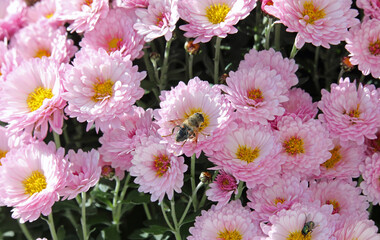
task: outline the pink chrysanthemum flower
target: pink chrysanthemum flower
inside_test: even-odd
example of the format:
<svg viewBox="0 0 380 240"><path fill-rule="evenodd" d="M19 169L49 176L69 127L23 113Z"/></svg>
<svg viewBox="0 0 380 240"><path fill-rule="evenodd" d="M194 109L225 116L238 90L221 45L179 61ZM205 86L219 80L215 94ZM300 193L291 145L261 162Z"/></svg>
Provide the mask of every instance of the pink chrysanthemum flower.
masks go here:
<svg viewBox="0 0 380 240"><path fill-rule="evenodd" d="M64 21L70 21L71 23L67 30L72 32L75 31L79 33L85 32L93 30L98 20L106 17L109 11L109 0L66 0L62 1L58 1L57 10L56 14L58 19Z"/></svg>
<svg viewBox="0 0 380 240"><path fill-rule="evenodd" d="M191 0L182 0L178 2L178 10L182 19L188 22L188 24L180 26L180 29L186 32L183 36L190 38L195 38L194 43L210 41L213 36L217 36L224 39L228 34L235 34L238 30L233 26L241 20L247 17L252 9L256 6L256 1L238 0L209 0L205 1Z"/></svg>
<svg viewBox="0 0 380 240"><path fill-rule="evenodd" d="M247 186L251 188L258 184L264 184L268 186L273 184L273 176L279 173L281 169L281 159L276 156L280 150L281 146L279 144L275 135L272 131L269 125L253 124L252 125L231 123L228 127L228 131L220 144L222 148L210 155L210 161L217 165L217 169L222 168L228 171L239 180L247 182Z"/></svg>
<svg viewBox="0 0 380 240"><path fill-rule="evenodd" d="M59 200L59 192L65 186L68 175L67 163L64 157L64 149L60 147L57 151L55 145L52 141L47 145L43 142L34 143L9 151L0 168L0 181L1 185L0 198L3 203L9 207L13 207L12 212L12 218L19 219L21 223L28 221L32 222L39 218L41 214L46 216L50 214L54 203Z"/></svg>
<svg viewBox="0 0 380 240"><path fill-rule="evenodd" d="M253 49L250 50L249 53L245 54L244 59L239 64L238 70L243 68L248 69L252 68L259 63L265 67L269 67L269 69L274 71L281 76L281 81L284 81L286 88L290 88L298 83L298 79L295 73L299 66L295 63L294 59L283 58L280 52L275 51L271 48L272 49L259 51Z"/></svg>
<svg viewBox="0 0 380 240"><path fill-rule="evenodd" d="M210 201L218 202L217 207L215 208L219 208L227 204L233 194L237 194L238 193L238 189L237 189L239 181L235 179L232 175L228 173L223 170L222 169L211 184L209 184L209 188L206 192L206 195Z"/></svg>
<svg viewBox="0 0 380 240"><path fill-rule="evenodd" d="M356 187L357 182L355 182L350 179L345 180L337 180L325 181L323 180L319 182L314 181L310 182L311 199L312 201L319 200L322 206L325 204L333 206L333 210L332 214L335 214L339 216L338 221L338 225L342 226L347 219L354 218L358 219L363 218L367 218L370 216L366 210L369 206L365 196L361 195L361 189L358 187Z"/></svg>
<svg viewBox="0 0 380 240"><path fill-rule="evenodd" d="M73 57L78 48L74 44L74 43L71 39L67 39L66 29L62 27L57 28L53 26L44 24L41 22L31 24L17 32L11 40L10 46L17 49L18 54L24 59L37 58L47 57L57 62L58 64L63 63L68 63L71 57Z"/></svg>
<svg viewBox="0 0 380 240"><path fill-rule="evenodd" d="M140 185L138 191L151 194L151 201L153 202L157 200L162 201L165 195L167 195L168 199L172 199L174 192L181 193L183 184L184 172L186 172L188 167L184 163L184 157L178 157L169 152L166 144L160 143L161 139L160 137L152 136L143 141L142 145L137 146L135 151L133 153L132 166L130 169L130 175L136 177L134 182Z"/></svg>
<svg viewBox="0 0 380 240"><path fill-rule="evenodd" d="M98 182L100 178L101 170L101 166L97 163L99 163L99 152L93 149L89 152L84 152L80 148L76 154L73 150L69 150L66 158L70 163L68 171L70 172L68 178L65 188L59 193L63 196L63 200L67 199L69 200L75 198L79 193L86 192Z"/></svg>
<svg viewBox="0 0 380 240"><path fill-rule="evenodd" d="M1 1L0 2L0 40L3 40L5 38L10 39L15 32L20 28L22 27L25 21L24 17L25 13L26 5L24 1L22 0L3 0Z"/></svg>
<svg viewBox="0 0 380 240"><path fill-rule="evenodd" d="M366 139L365 142L366 149L365 153L367 156L371 156L376 152L380 152L380 127L379 127L376 134L376 139Z"/></svg>
<svg viewBox="0 0 380 240"><path fill-rule="evenodd" d="M363 190L363 194L367 196L368 201L372 202L375 205L379 203L380 201L380 180L379 182L380 176L380 154L378 153L374 153L371 157L367 157L365 161L366 162L359 166L363 179L363 180L360 185L360 186Z"/></svg>
<svg viewBox="0 0 380 240"><path fill-rule="evenodd" d="M348 33L348 28L352 27L360 22L359 19L355 18L358 14L357 10L351 8L352 0L342 0L338 1L322 0L302 0L298 1L288 0L273 0L273 6L265 8L272 15L278 18L281 23L288 27L287 32L298 32L295 41L295 45L299 50L306 42L318 46L322 46L326 48L330 48L330 44L336 45L343 41Z"/></svg>
<svg viewBox="0 0 380 240"><path fill-rule="evenodd" d="M331 158L325 162L321 164L320 168L321 174L317 178L335 179L339 179L356 178L360 176L359 165L364 161L365 157L364 151L365 149L364 145L358 145L354 142L348 141L343 144L337 139L333 139L334 149L330 150L331 154Z"/></svg>
<svg viewBox="0 0 380 240"><path fill-rule="evenodd" d="M302 178L308 177L320 174L320 165L330 158L331 156L330 150L333 149L333 144L328 132L317 119L311 119L306 122L302 122L301 118L295 117L285 116L278 122L277 126L279 130L280 138L280 142L282 146L282 150L278 157L281 158L284 163L282 166L284 172L300 174Z"/></svg>
<svg viewBox="0 0 380 240"><path fill-rule="evenodd" d="M100 48L104 49L109 53L120 51L123 56L131 55L131 59L140 58L143 54L142 47L143 49L144 43L143 36L139 35L133 28L133 24L138 20L133 10L129 10L121 8L111 9L106 18L99 21L93 30L85 33L80 45L83 48L90 48L96 51Z"/></svg>
<svg viewBox="0 0 380 240"><path fill-rule="evenodd" d="M133 157L132 152L135 150L136 146L142 144L141 140L156 133L158 126L152 121L153 115L153 110L149 109L145 110L139 107L134 107L133 110L134 110L133 114L125 115L121 117L121 126L117 128L112 128L104 132L102 137L98 141L103 145L99 148L99 152L103 155L103 161L110 164L113 168L128 171L132 165L131 161Z"/></svg>
<svg viewBox="0 0 380 240"><path fill-rule="evenodd" d="M364 10L365 18L365 19L374 18L380 20L380 1L376 0L357 0L356 3L357 7L358 7Z"/></svg>
<svg viewBox="0 0 380 240"><path fill-rule="evenodd" d="M97 131L100 128L105 131L111 126L114 128L120 127L121 123L120 117L124 114L133 113L132 105L143 96L144 90L140 87L140 83L146 76L146 72L138 72L138 67L133 65L129 57L121 57L120 52L116 52L110 56L105 50L99 48L99 52L90 50L84 51L82 50L77 54L72 67L68 70L66 79L64 85L67 90L63 96L68 102L68 107L64 110L69 116L77 118L79 122L88 122L87 129L88 131L94 122Z"/></svg>
<svg viewBox="0 0 380 240"><path fill-rule="evenodd" d="M228 102L221 93L220 89L216 86L211 87L208 82L200 80L197 76L189 81L187 85L181 82L174 88L169 91L162 91L160 106L161 108L155 111L154 115L160 128L157 132L169 143L170 147L176 154L181 155L183 152L187 157L196 154L198 158L202 150L206 153L212 153L220 148L221 137L225 134L227 124L230 120L231 107ZM194 132L194 134L184 134L189 132L184 128L181 129L180 125L191 117L199 125ZM200 114L204 118L201 122Z"/></svg>
<svg viewBox="0 0 380 240"><path fill-rule="evenodd" d="M208 211L202 210L201 216L196 217L194 227L190 227L189 231L192 235L186 238L188 240L222 239L230 239L253 240L258 239L257 236L259 232L258 224L252 217L251 212L248 207L243 207L240 201L232 201L218 210L214 204Z"/></svg>
<svg viewBox="0 0 380 240"><path fill-rule="evenodd" d="M42 21L47 24L50 24L57 27L63 24L63 22L57 19L58 14L56 14L56 10L57 2L56 0L41 0L28 8L26 18L27 16L27 21L30 23L34 23L40 21Z"/></svg>
<svg viewBox="0 0 380 240"><path fill-rule="evenodd" d="M133 8L131 9L138 8L147 8L149 4L149 0L114 0L112 3L113 8L119 7L128 8Z"/></svg>
<svg viewBox="0 0 380 240"><path fill-rule="evenodd" d="M4 41L0 41L0 82L2 81L6 81L7 75L9 73L13 71L13 69L17 67L23 61L22 57L18 54L16 49L12 48L13 49L8 49L8 44Z"/></svg>
<svg viewBox="0 0 380 240"><path fill-rule="evenodd" d="M282 210L275 215L270 217L270 224L272 225L265 230L269 236L266 240L279 240L300 239L304 240L308 239L319 240L323 240L332 239L332 236L335 230L336 220L332 214L332 205L324 205L320 207L317 202L304 204L296 203L288 210ZM307 223L309 227L304 228Z"/></svg>
<svg viewBox="0 0 380 240"><path fill-rule="evenodd" d="M274 120L276 115L277 116L283 115L285 110L280 103L287 101L288 99L286 95L288 89L278 73L260 64L256 64L251 68L242 68L234 72L230 72L226 80L227 86L221 84L220 88L226 93L226 98L230 101L232 106L236 109L236 113L238 114L240 119L247 123L252 122L258 122L265 125L270 120Z"/></svg>
<svg viewBox="0 0 380 240"><path fill-rule="evenodd" d="M362 220L353 219L349 219L344 226L344 227L336 231L334 235L336 238L336 240L346 240L350 239L365 240L380 240L380 234L378 234L378 229L375 225L374 221L366 219Z"/></svg>
<svg viewBox="0 0 380 240"><path fill-rule="evenodd" d="M172 38L172 33L176 26L179 16L177 4L178 4L178 0L150 0L149 4L147 9L142 8L136 9L135 12L138 18L138 22L133 25L134 29L139 33L137 34L143 35L146 42L149 42L164 35L167 42Z"/></svg>
<svg viewBox="0 0 380 240"><path fill-rule="evenodd" d="M257 186L258 187L248 189L247 194L247 198L251 201L246 204L255 211L254 213L259 221L269 221L269 217L275 214L283 209L290 209L293 204L298 203L309 201L308 181L304 180L300 181L300 179L294 176L284 176L280 177L275 177L273 185L269 186L266 186L262 184Z"/></svg>
<svg viewBox="0 0 380 240"><path fill-rule="evenodd" d="M317 102L313 103L312 98L309 93L308 94L305 90L298 88L293 88L289 90L288 95L289 101L282 103L283 107L285 108L285 112L284 115L289 115L294 114L305 122L316 117L317 113L318 113Z"/></svg>
<svg viewBox="0 0 380 240"><path fill-rule="evenodd" d="M7 129L4 127L0 126L0 165L1 167L1 162L4 157L5 159L6 154L9 152L10 148L8 144L8 138L7 133L6 135Z"/></svg>
<svg viewBox="0 0 380 240"><path fill-rule="evenodd" d="M63 69L59 68L56 63L46 59L35 58L24 62L7 76L7 80L2 85L0 93L0 99L4 103L0 105L0 120L9 123L9 128L12 133L16 133L22 131L23 129L41 139L45 138L48 130L48 126L58 134L62 134L63 118L64 118L63 109L67 104L62 97L63 90L62 81L62 74Z"/></svg>
<svg viewBox="0 0 380 240"><path fill-rule="evenodd" d="M350 29L349 34L346 39L347 44L345 46L349 53L350 61L353 65L358 65L358 69L365 75L367 75L371 73L374 78L380 78L380 67L379 69L380 61L380 19L371 19L360 24Z"/></svg>
<svg viewBox="0 0 380 240"><path fill-rule="evenodd" d="M331 84L331 93L324 89L321 92L322 96L321 100L318 104L319 109L321 109L323 113L318 115L318 118L325 124L333 138L339 137L341 141L347 141L349 140L357 142L361 146L364 142L365 138L372 139L376 139L376 134L380 119L380 107L379 94L374 85L367 85L363 86L360 82L358 89L356 86L356 82L350 83L350 81L347 77L346 79L340 79L339 84Z"/></svg>

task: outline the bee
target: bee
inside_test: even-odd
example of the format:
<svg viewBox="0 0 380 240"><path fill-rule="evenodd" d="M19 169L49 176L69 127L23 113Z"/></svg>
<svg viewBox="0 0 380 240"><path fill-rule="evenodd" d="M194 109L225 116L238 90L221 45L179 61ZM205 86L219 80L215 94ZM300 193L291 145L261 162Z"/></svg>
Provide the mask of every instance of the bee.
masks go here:
<svg viewBox="0 0 380 240"><path fill-rule="evenodd" d="M199 112L196 112L183 121L180 125L176 125L172 130L172 134L170 135L173 135L176 128L179 128L175 136L175 141L178 142L184 142L184 143L188 140L194 139L197 140L197 136L205 120L203 114Z"/></svg>
<svg viewBox="0 0 380 240"><path fill-rule="evenodd" d="M307 220L306 218L305 223L303 227L301 232L303 236L305 236L309 234L309 233L311 234L313 230L316 226L314 222L312 221L307 221Z"/></svg>

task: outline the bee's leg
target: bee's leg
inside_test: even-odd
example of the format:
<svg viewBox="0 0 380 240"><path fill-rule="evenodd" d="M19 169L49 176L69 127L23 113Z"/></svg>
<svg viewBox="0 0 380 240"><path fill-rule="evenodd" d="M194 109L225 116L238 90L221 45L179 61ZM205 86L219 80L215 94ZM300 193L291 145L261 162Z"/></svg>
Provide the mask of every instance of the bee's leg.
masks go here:
<svg viewBox="0 0 380 240"><path fill-rule="evenodd" d="M175 133L174 132L177 127L180 127L180 125L176 125L172 130L172 133L168 135L162 136L160 137L166 137L171 136Z"/></svg>

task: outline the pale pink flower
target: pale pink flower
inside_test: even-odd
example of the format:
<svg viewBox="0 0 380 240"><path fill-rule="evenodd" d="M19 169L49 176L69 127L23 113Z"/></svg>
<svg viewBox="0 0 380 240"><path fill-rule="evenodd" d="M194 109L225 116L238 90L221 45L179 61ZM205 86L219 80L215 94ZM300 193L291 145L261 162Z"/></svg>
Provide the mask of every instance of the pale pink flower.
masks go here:
<svg viewBox="0 0 380 240"><path fill-rule="evenodd" d="M287 26L287 32L298 32L295 41L295 45L299 50L306 42L318 46L322 46L326 48L330 48L330 44L336 45L345 39L348 33L348 28L352 27L360 22L359 19L355 18L358 14L357 10L351 8L352 0L342 0L338 1L322 0L302 0L298 1L288 0L273 0L273 6L265 8L272 15L278 18L280 22Z"/></svg>
<svg viewBox="0 0 380 240"><path fill-rule="evenodd" d="M120 52L116 52L110 56L105 50L101 49L97 51L88 50L84 52L83 48L76 56L72 67L68 69L66 78L64 85L67 90L63 96L68 102L68 107L64 110L71 117L76 117L79 122L88 122L87 127L88 131L94 122L97 131L100 128L105 131L111 126L114 128L121 126L121 122L120 118L125 114L133 113L132 105L143 96L144 90L140 87L140 83L146 76L146 72L138 72L138 67L133 65L129 57L122 57Z"/></svg>
<svg viewBox="0 0 380 240"><path fill-rule="evenodd" d="M0 41L0 82L2 81L6 81L7 75L9 73L13 71L13 69L17 67L23 61L22 57L18 54L16 49L14 48L8 49L8 44L4 41Z"/></svg>
<svg viewBox="0 0 380 240"><path fill-rule="evenodd" d="M318 182L314 181L310 182L311 199L312 201L319 200L321 205L327 204L332 206L333 210L332 214L336 214L338 217L338 225L343 226L344 222L348 219L352 218L361 219L370 217L366 210L369 206L365 196L361 195L361 189L358 187L356 187L357 182L350 179L345 180L323 180Z"/></svg>
<svg viewBox="0 0 380 240"><path fill-rule="evenodd" d="M332 205L326 205L320 206L316 201L312 203L296 203L288 210L284 209L277 213L278 214L270 216L270 222L271 226L262 230L270 236L266 240L277 240L300 239L327 240L333 239L332 236L335 230L336 220L332 214ZM314 222L314 227L307 233L306 238L302 231L307 222Z"/></svg>
<svg viewBox="0 0 380 240"><path fill-rule="evenodd" d="M188 167L184 163L184 157L178 157L169 152L165 143L160 143L161 138L154 136L150 137L146 137L142 144L136 147L136 149L133 153L132 166L130 169L130 175L136 177L134 181L135 183L139 184L138 192L151 193L151 202L158 201L161 203L166 194L169 200L173 199L174 191L181 194L183 183L184 174Z"/></svg>
<svg viewBox="0 0 380 240"><path fill-rule="evenodd" d="M9 138L6 133L7 133L7 129L5 127L1 126L0 127L0 165L1 167L1 162L4 157L5 159L6 154L9 152L10 148L8 144L8 140Z"/></svg>
<svg viewBox="0 0 380 240"><path fill-rule="evenodd" d="M88 152L84 152L80 148L77 153L70 149L66 157L69 163L69 174L67 182L65 188L59 194L63 196L62 200L68 199L69 200L75 198L79 193L86 192L98 182L100 178L101 171L101 167L99 164L99 152L93 149Z"/></svg>
<svg viewBox="0 0 380 240"><path fill-rule="evenodd" d="M269 120L274 120L276 116L284 115L285 110L280 103L287 101L288 99L286 95L288 89L281 77L275 70L270 70L270 67L265 67L261 64L256 64L251 68L241 68L235 72L230 72L226 80L227 86L221 84L220 88L226 93L226 97L231 103L232 107L236 109L236 113L238 114L240 119L247 123L252 122L258 122L265 125Z"/></svg>
<svg viewBox="0 0 380 240"><path fill-rule="evenodd" d="M11 47L16 49L18 53L22 58L26 60L32 58L40 58L47 57L57 62L57 64L64 63L68 63L71 57L73 57L78 48L74 44L73 40L67 38L66 28L62 27L57 28L50 25L43 24L43 22L39 22L31 24L17 32L11 40Z"/></svg>
<svg viewBox="0 0 380 240"><path fill-rule="evenodd" d="M363 194L367 196L368 201L372 202L372 204L377 205L380 201L380 180L379 182L380 176L380 154L378 153L374 153L371 157L367 157L365 161L359 168L363 178L363 180L360 184L360 186L363 190Z"/></svg>
<svg viewBox="0 0 380 240"><path fill-rule="evenodd" d="M109 9L109 0L62 0L57 2L57 10L56 14L58 19L64 21L68 21L72 24L67 29L72 32L75 31L78 33L80 33L93 30L97 22L101 19L106 17L108 13Z"/></svg>
<svg viewBox="0 0 380 240"><path fill-rule="evenodd" d="M284 163L282 166L283 172L295 174L295 173L300 174L302 179L316 175L317 177L320 173L320 165L331 157L331 153L329 152L333 147L332 141L329 137L329 134L326 128L316 119L311 119L303 123L300 118L296 117L285 116L278 122L277 126L279 130L280 140L279 140L282 146L282 150L278 156Z"/></svg>
<svg viewBox="0 0 380 240"><path fill-rule="evenodd" d="M296 64L294 59L284 58L281 53L274 50L271 48L268 50L264 50L258 51L252 48L248 53L244 55L244 59L239 64L238 69L249 68L253 68L255 65L260 64L265 67L269 67L269 69L274 71L281 76L281 81L285 82L285 86L289 89L298 83L298 78L295 73L298 69L298 65Z"/></svg>
<svg viewBox="0 0 380 240"><path fill-rule="evenodd" d="M9 123L9 128L12 133L16 133L25 130L41 139L45 138L49 127L57 133L62 134L63 118L64 118L63 109L67 104L62 97L63 90L62 79L63 69L58 67L55 62L45 59L34 58L23 62L7 76L7 81L2 83L0 94L0 99L4 103L0 105L0 120Z"/></svg>
<svg viewBox="0 0 380 240"><path fill-rule="evenodd" d="M367 156L371 156L376 152L380 152L380 127L379 127L376 134L376 139L366 139L364 144L365 144L366 148L367 146L365 153Z"/></svg>
<svg viewBox="0 0 380 240"><path fill-rule="evenodd" d="M216 86L211 87L208 82L200 80L197 76L189 81L187 85L181 82L169 91L162 91L160 106L154 113L155 118L160 128L158 132L169 144L169 146L176 154L181 155L183 152L186 156L190 156L195 153L198 158L202 150L206 153L211 153L218 150L220 146L221 139L225 132L227 125L230 120L231 107L228 102L221 93L220 89ZM184 141L176 141L176 136L180 130L180 125L187 119L197 113L203 116L203 120L198 129L194 133L195 136L189 135Z"/></svg>
<svg viewBox="0 0 380 240"><path fill-rule="evenodd" d="M24 25L25 20L24 17L26 9L27 6L23 0L1 0L0 3L0 40L3 40L5 38L10 39L15 32Z"/></svg>
<svg viewBox="0 0 380 240"><path fill-rule="evenodd" d="M238 193L238 189L237 189L239 181L235 179L232 175L228 173L223 170L221 170L216 177L214 181L210 185L209 183L209 188L206 192L206 195L210 201L218 202L216 209L217 207L217 209L227 204L233 194L237 194Z"/></svg>
<svg viewBox="0 0 380 240"><path fill-rule="evenodd" d="M191 236L187 237L187 240L223 239L256 240L259 232L258 224L252 217L251 212L248 207L243 207L240 201L232 201L218 210L214 204L208 211L202 210L201 215L196 217L194 227L190 227L189 231Z"/></svg>
<svg viewBox="0 0 380 240"><path fill-rule="evenodd" d="M268 186L273 185L273 177L281 172L281 159L276 156L279 152L281 148L276 136L271 129L269 125L253 124L248 125L243 123L237 124L233 122L227 126L228 132L226 132L220 144L221 148L210 155L209 160L215 164L217 169L222 168L231 173L236 179L247 182L247 186L251 188L258 184L264 184Z"/></svg>
<svg viewBox="0 0 380 240"><path fill-rule="evenodd" d="M302 119L304 122L309 120L315 118L318 112L317 104L319 103L315 102L313 104L312 98L309 93L308 93L304 90L300 88L293 88L291 89L290 89L287 96L288 96L289 100L286 102L282 103L282 105L285 109L285 111L284 115L291 115L293 114Z"/></svg>
<svg viewBox="0 0 380 240"><path fill-rule="evenodd" d="M131 55L131 61L144 55L142 51L144 44L143 36L139 35L136 30L133 29L133 24L135 24L137 20L134 10L131 10L120 8L111 9L106 18L100 20L92 31L87 31L79 44L82 48L87 48L94 49L96 52L100 47L110 53L120 51L123 56Z"/></svg>
<svg viewBox="0 0 380 240"><path fill-rule="evenodd" d="M321 100L318 104L318 108L324 113L318 115L318 117L325 125L329 131L332 138L336 138L339 137L341 141L355 141L360 145L364 143L365 138L372 139L376 139L376 134L380 119L380 107L379 94L374 85L366 85L364 86L360 83L358 87L356 87L356 82L351 83L347 77L346 79L340 79L339 84L332 84L330 92L324 89L321 92L322 96Z"/></svg>
<svg viewBox="0 0 380 240"><path fill-rule="evenodd" d="M341 144L340 140L336 138L337 139L333 139L334 148L330 151L332 155L330 159L320 165L320 169L321 173L317 178L335 179L339 179L356 178L360 176L359 165L364 161L365 157L364 151L365 149L364 145L359 145L354 142L345 142Z"/></svg>
<svg viewBox="0 0 380 240"><path fill-rule="evenodd" d="M147 8L149 3L149 0L114 0L113 2L113 6L114 8L118 7L131 8Z"/></svg>
<svg viewBox="0 0 380 240"><path fill-rule="evenodd" d="M380 240L380 234L378 233L378 229L375 225L374 221L366 219L362 220L363 219L358 219L360 220L353 218L355 219L348 219L348 220L344 226L335 232L334 236L336 237L336 240L346 240L350 239L365 240Z"/></svg>
<svg viewBox="0 0 380 240"><path fill-rule="evenodd" d="M371 19L360 24L350 29L349 34L346 39L347 45L344 47L348 50L350 58L350 62L354 65L358 65L358 69L365 75L369 75L371 73L374 78L380 78L380 67L379 69L380 61L380 19Z"/></svg>
<svg viewBox="0 0 380 240"><path fill-rule="evenodd" d="M227 37L227 34L234 34L238 31L234 26L241 20L247 17L252 9L256 6L256 1L246 0L208 0L204 1L192 0L182 0L178 2L178 10L182 19L189 23L178 27L185 32L184 36L190 38L195 38L194 43L210 41L213 36L217 36L221 38Z"/></svg>
<svg viewBox="0 0 380 240"><path fill-rule="evenodd" d="M30 23L34 23L40 21L44 22L44 24L50 24L57 27L61 25L63 25L63 21L61 21L57 19L58 15L56 12L57 1L55 0L40 0L40 1L36 3L32 6L28 7L26 17L28 22Z"/></svg>
<svg viewBox="0 0 380 240"><path fill-rule="evenodd" d="M308 182L305 180L301 180L294 176L275 176L273 185L268 186L261 184L253 188L248 189L247 194L247 198L251 201L246 204L253 209L255 215L259 221L269 221L269 217L275 214L283 209L290 209L293 204L298 203L309 201L310 193L308 189Z"/></svg>
<svg viewBox="0 0 380 240"><path fill-rule="evenodd" d="M149 4L147 9L142 8L138 8L135 12L138 18L136 23L132 26L139 34L144 36L144 40L147 42L151 41L162 36L165 36L165 40L168 41L172 38L172 32L174 31L177 22L179 18L178 7L177 9L178 0L149 0Z"/></svg>
<svg viewBox="0 0 380 240"><path fill-rule="evenodd" d="M9 151L0 168L0 187L1 185L0 197L1 201L7 206L12 208L12 218L19 219L21 223L28 221L32 222L39 218L41 214L46 216L51 213L53 204L60 199L59 191L65 186L68 175L67 163L64 157L64 149L60 147L57 151L55 145L52 141L47 145L43 142L31 144Z"/></svg>
<svg viewBox="0 0 380 240"><path fill-rule="evenodd" d="M358 7L364 10L365 18L365 19L374 18L380 20L380 1L378 0L357 0L356 3L357 7Z"/></svg>
<svg viewBox="0 0 380 240"><path fill-rule="evenodd" d="M136 146L142 144L141 140L145 139L144 137L155 134L158 128L158 126L152 121L153 115L153 110L149 109L145 110L139 107L133 107L133 114L126 114L121 117L121 126L117 128L111 128L103 132L103 136L98 141L103 145L99 148L99 152L103 155L103 161L111 165L113 168L128 171L132 165L131 161L133 157L132 152L135 150Z"/></svg>

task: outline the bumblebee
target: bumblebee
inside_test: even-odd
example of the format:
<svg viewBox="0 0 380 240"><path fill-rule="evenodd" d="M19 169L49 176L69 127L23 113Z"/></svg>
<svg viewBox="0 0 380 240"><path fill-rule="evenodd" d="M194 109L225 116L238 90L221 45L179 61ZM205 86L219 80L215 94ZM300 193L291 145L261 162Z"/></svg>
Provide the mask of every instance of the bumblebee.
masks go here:
<svg viewBox="0 0 380 240"><path fill-rule="evenodd" d="M187 140L196 139L201 127L205 120L204 121L204 117L201 112L196 112L183 121L183 123L174 127L171 135L174 134L175 129L179 127L179 129L175 136L175 141L178 142L184 142L184 144Z"/></svg>

